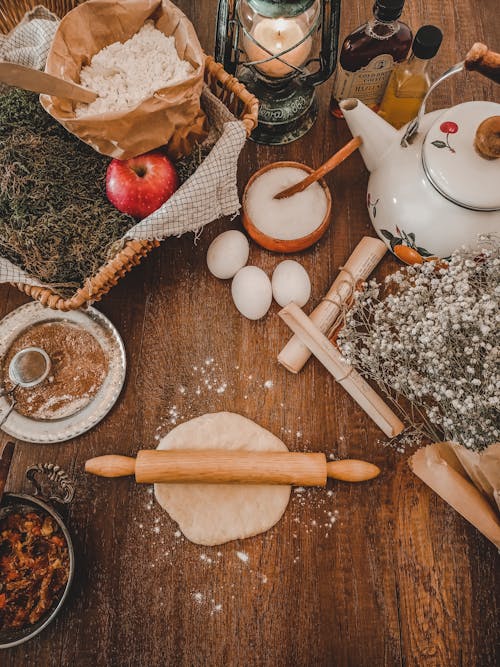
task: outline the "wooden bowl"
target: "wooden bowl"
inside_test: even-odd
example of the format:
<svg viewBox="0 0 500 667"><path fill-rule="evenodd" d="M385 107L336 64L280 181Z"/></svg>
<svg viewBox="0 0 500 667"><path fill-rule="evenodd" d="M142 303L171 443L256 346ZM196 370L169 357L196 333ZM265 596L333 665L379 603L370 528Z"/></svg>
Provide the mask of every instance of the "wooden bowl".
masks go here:
<svg viewBox="0 0 500 667"><path fill-rule="evenodd" d="M307 235L294 239L287 240L275 238L266 234L256 227L250 218L247 211L246 202L248 190L257 178L266 172L272 169L286 167L292 167L301 169L308 173L315 171L310 167L304 164L292 161L281 161L272 163L262 168L253 174L249 180L244 190L242 201L242 219L243 225L250 237L258 244L262 247L275 252L288 253L294 253L308 248L318 241L326 231L330 223L332 201L330 191L324 179L320 179L318 182L323 189L327 200L327 211L322 221L318 227Z"/></svg>

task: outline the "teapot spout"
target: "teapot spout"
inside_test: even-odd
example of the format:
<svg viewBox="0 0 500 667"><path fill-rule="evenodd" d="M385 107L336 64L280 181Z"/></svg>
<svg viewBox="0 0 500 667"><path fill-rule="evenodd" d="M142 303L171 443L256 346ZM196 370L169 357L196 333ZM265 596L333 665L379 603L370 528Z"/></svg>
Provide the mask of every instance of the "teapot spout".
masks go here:
<svg viewBox="0 0 500 667"><path fill-rule="evenodd" d="M359 100L354 98L344 99L339 104L345 119L353 136L361 136L362 143L359 149L366 166L370 172L374 171L383 159L385 154L395 142L398 131Z"/></svg>

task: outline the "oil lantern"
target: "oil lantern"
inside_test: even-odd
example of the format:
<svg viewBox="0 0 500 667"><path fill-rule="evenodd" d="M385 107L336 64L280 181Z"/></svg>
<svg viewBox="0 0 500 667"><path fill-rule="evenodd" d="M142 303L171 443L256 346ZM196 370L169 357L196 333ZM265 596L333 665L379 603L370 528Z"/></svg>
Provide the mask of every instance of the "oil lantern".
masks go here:
<svg viewBox="0 0 500 667"><path fill-rule="evenodd" d="M215 58L232 74L236 75L259 100L259 124L250 137L258 143L277 145L290 143L305 134L314 123L317 113L315 86L324 82L332 75L336 64L339 30L340 0L219 0L216 34Z"/></svg>

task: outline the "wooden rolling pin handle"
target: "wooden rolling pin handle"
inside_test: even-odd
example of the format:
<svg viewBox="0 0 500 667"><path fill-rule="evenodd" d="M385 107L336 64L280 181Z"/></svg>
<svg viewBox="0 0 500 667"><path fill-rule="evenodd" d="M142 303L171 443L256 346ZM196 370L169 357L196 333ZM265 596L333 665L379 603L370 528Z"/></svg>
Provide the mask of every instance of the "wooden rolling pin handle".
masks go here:
<svg viewBox="0 0 500 667"><path fill-rule="evenodd" d="M85 471L99 476L112 478L133 475L135 474L136 462L135 458L119 455L104 455L87 460L85 464Z"/></svg>
<svg viewBox="0 0 500 667"><path fill-rule="evenodd" d="M344 460L327 462L327 477L349 482L360 482L370 480L376 477L380 474L380 467L366 461L353 459L348 459Z"/></svg>

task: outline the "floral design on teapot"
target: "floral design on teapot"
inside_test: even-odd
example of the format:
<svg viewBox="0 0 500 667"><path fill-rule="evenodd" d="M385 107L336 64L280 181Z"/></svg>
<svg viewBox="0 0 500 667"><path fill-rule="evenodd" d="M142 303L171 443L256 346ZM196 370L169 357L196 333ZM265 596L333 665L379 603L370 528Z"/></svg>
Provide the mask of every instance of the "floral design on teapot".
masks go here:
<svg viewBox="0 0 500 667"><path fill-rule="evenodd" d="M367 194L367 198L366 205L367 203L367 208L372 209L372 213L374 219L375 217L376 219L377 211L376 207L379 201L379 198L376 199L376 201L373 201L369 192Z"/></svg>
<svg viewBox="0 0 500 667"><path fill-rule="evenodd" d="M456 152L454 148L450 145L449 140L449 135L457 133L459 128L456 122L450 121L444 121L440 126L440 130L447 136L445 141L440 140L436 140L431 142L435 147L440 148L448 148L452 154Z"/></svg>
<svg viewBox="0 0 500 667"><path fill-rule="evenodd" d="M416 238L413 232L408 233L396 226L396 230L397 236L393 234L387 229L381 229L380 232L389 242L391 250L398 258L407 264L420 264L425 261L429 261L437 257L424 248L416 245Z"/></svg>

